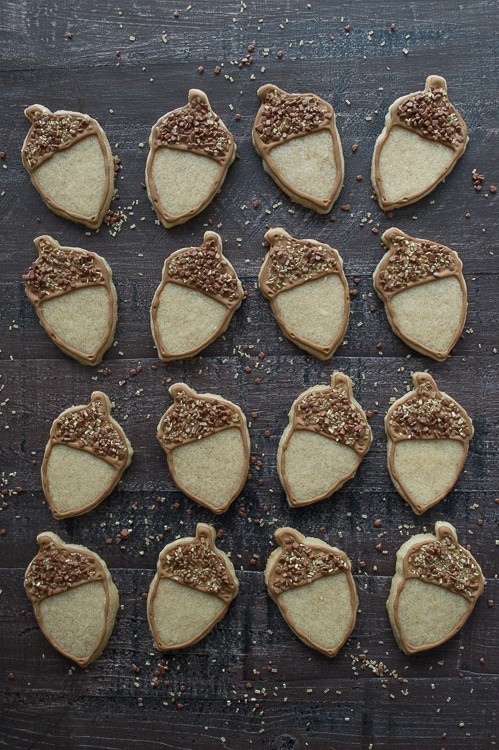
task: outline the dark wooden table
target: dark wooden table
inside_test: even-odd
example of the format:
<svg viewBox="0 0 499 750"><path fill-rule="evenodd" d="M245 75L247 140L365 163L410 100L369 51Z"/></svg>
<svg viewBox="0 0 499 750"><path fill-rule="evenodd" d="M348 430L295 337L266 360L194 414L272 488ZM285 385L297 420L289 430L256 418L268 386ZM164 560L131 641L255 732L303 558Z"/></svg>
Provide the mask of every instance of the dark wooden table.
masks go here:
<svg viewBox="0 0 499 750"><path fill-rule="evenodd" d="M171 2L3 1L0 12L0 148L6 155L0 163L1 261L1 397L0 634L1 746L14 750L141 750L163 748L302 750L494 748L497 690L497 586L494 577L494 520L497 485L497 198L488 190L499 178L492 156L497 128L497 58L493 55L498 6L486 1L370 2L223 0L177 5ZM32 187L20 161L20 148L28 127L22 109L35 102L89 113L99 119L123 165L116 203L129 219L114 238L107 228L91 233L50 213ZM467 328L452 357L442 365L413 353L394 336L372 289L371 274L382 252L378 233L395 224L410 233L448 243L462 255L469 294ZM488 579L486 591L461 634L440 648L408 659L396 647L385 610L396 550L407 536L430 528L441 518L455 524L462 543L470 545ZM327 382L334 368L349 373L362 406L373 411L374 443L356 478L329 500L304 510L289 510L276 476L276 450L291 401L308 385ZM228 396L250 414L253 463L245 490L226 514L216 518L175 490L154 433L158 419L170 402L166 387L177 380ZM421 88L430 72L446 76L452 99L470 126L470 147L445 184L419 203L386 218L372 199L369 175L372 150L389 104L398 96ZM104 557L119 588L122 605L114 632L102 657L85 671L74 667L44 641L23 590L23 571L36 551L36 534L51 529L69 541L85 544ZM354 291L347 341L330 363L320 363L285 341L255 285L268 226L283 226L296 236L322 239L340 250ZM250 127L257 108L256 89L268 80L292 91L314 91L334 103L345 153L346 185L330 216L323 217L291 203L266 176L251 144ZM85 368L61 354L41 331L19 278L34 257L33 238L42 233L102 253L113 267L120 303L117 342L98 369ZM476 430L464 472L446 501L417 518L394 490L386 470L383 416L391 400L406 390L412 371L426 368L471 413ZM149 130L160 114L185 103L189 87L202 87L236 137L240 158L231 169L221 194L202 215L169 232L157 224L142 186ZM353 561L361 607L353 636L335 660L328 660L294 638L265 592L262 573L275 529L284 523L343 547ZM163 366L156 357L149 328L149 305L166 255L180 247L199 243L207 227L218 230L249 294L226 334L195 360ZM153 649L143 601L161 548L179 534L191 534L197 521L210 521L224 531L220 546L232 552L242 589L225 620L197 647L163 658ZM90 515L58 523L50 515L40 487L40 462L52 419L66 406L85 402L96 387L110 394L136 453L119 489ZM481 192L473 190L472 169L485 175ZM244 63L249 44L256 45L251 66Z"/></svg>

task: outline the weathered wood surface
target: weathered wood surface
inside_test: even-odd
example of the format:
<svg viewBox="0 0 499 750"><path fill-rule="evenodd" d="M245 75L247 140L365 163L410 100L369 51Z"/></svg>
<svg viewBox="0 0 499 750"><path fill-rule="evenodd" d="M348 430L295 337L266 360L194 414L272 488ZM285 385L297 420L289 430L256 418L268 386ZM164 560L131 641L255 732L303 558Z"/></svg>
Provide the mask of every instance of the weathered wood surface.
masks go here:
<svg viewBox="0 0 499 750"><path fill-rule="evenodd" d="M58 2L3 2L0 17L0 148L7 156L0 163L1 273L0 280L1 379L0 462L4 506L0 517L0 691L0 748L123 750L130 748L312 750L460 748L487 750L495 744L497 669L497 585L494 579L494 524L498 481L497 310L497 198L488 191L499 175L491 156L497 125L496 7L493 2L434 0L425 3L300 1L191 3L177 9L172 3ZM232 552L242 589L224 621L202 642L186 652L162 659L152 648L143 598L154 572L157 555L164 543L214 517L176 491L155 438L156 423L170 401L166 387L179 379L235 400L251 418L252 455L260 462L232 509L213 522L225 531L220 546ZM118 201L129 221L115 238L105 228L87 237L85 230L48 212L20 164L19 149L28 128L21 111L33 103L88 112L100 121L122 163ZM462 633L439 649L408 659L396 648L385 610L396 550L404 539L443 518L456 525L462 543L470 544L488 579L487 589ZM393 334L372 288L371 275L381 255L379 233L391 225L451 245L461 253L469 292L467 331L450 359L441 365L409 351ZM306 386L327 381L334 367L351 374L358 399L373 415L374 444L356 476L332 499L303 510L289 510L276 476L275 454L291 402ZM47 528L92 548L107 560L120 591L122 608L108 647L98 662L84 671L75 669L44 641L22 588L23 570L36 551L35 535ZM371 197L369 160L387 108L396 96L420 88L429 72L447 76L452 100L470 125L470 146L448 181L420 203L385 217ZM350 285L356 289L346 343L330 363L317 362L284 339L255 285L266 227L281 225L297 236L323 239L341 251ZM250 126L257 108L256 89L267 80L294 91L313 90L334 103L346 161L346 185L329 219L292 204L264 173L251 145ZM33 238L41 233L102 253L112 265L121 305L116 345L94 371L76 364L50 345L18 280L34 257ZM476 429L465 470L447 501L417 518L393 489L386 470L383 416L392 398L404 393L413 370L426 368L471 413ZM157 225L142 186L150 125L164 112L185 102L188 88L201 86L236 137L240 157L231 169L222 192L202 215L170 232ZM354 635L333 662L305 647L288 630L264 590L262 573L275 528L286 523L343 547L353 562L361 606ZM179 247L198 243L207 227L218 228L249 295L225 335L194 361L163 365L156 359L149 327L149 305L166 255ZM96 387L110 395L135 450L134 462L111 497L87 516L56 523L47 509L40 486L40 462L52 419L67 405L83 402ZM252 66L237 67L252 42L256 47ZM471 171L486 175L481 193L474 192ZM116 539L122 529L131 530L127 539Z"/></svg>

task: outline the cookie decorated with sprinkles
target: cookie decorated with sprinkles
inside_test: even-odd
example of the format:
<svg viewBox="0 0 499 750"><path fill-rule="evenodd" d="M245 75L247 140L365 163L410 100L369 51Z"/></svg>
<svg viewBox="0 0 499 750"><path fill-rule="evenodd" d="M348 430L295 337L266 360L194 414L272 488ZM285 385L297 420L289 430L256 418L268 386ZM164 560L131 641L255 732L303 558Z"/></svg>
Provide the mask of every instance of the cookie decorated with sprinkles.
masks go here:
<svg viewBox="0 0 499 750"><path fill-rule="evenodd" d="M245 295L235 270L222 251L222 239L217 233L209 231L204 234L203 244L198 247L183 248L174 252L165 260L161 284L156 291L151 308L151 327L159 358L166 362L194 356L220 336L228 327L234 313L240 306Z"/></svg>
<svg viewBox="0 0 499 750"><path fill-rule="evenodd" d="M440 646L455 635L463 626L470 616L478 599L483 592L485 583L482 571L478 563L468 550L459 544L455 527L446 522L436 522L435 533L419 534L407 540L398 550L396 558L396 569L387 603L388 614L397 644L408 655Z"/></svg>
<svg viewBox="0 0 499 750"><path fill-rule="evenodd" d="M229 556L215 545L216 531L210 524L198 523L194 537L184 537L166 545L159 555L156 574L150 585L147 602L147 613L150 628L157 650L167 651L185 648L193 645L205 637L225 615L238 591L239 583Z"/></svg>
<svg viewBox="0 0 499 750"><path fill-rule="evenodd" d="M216 513L224 513L241 491L248 476L250 452L250 440L245 416L237 405L217 395L209 393L198 393L184 383L175 383L169 390L174 402L161 418L157 431L157 438L167 457L169 470L176 485L187 496Z"/></svg>
<svg viewBox="0 0 499 750"><path fill-rule="evenodd" d="M284 335L299 347L322 360L329 359L343 340L348 324L350 308L350 298L348 284L343 271L343 261L337 250L324 243L308 239L303 240L294 238L281 228L274 228L264 235L270 247L260 270L258 281L261 292L270 302L272 311Z"/></svg>
<svg viewBox="0 0 499 750"><path fill-rule="evenodd" d="M85 365L97 365L113 342L117 321L117 297L110 267L104 258L95 253L79 248L62 246L49 235L43 235L33 240L39 255L23 276L27 296L34 307L42 327L54 343L66 354Z"/></svg>
<svg viewBox="0 0 499 750"><path fill-rule="evenodd" d="M34 186L47 206L58 215L97 230L101 225L110 205L114 190L114 160L106 134L97 121L86 114L63 110L53 112L41 105L35 104L25 109L25 115L32 125L21 150L22 160Z"/></svg>
<svg viewBox="0 0 499 750"><path fill-rule="evenodd" d="M160 222L168 228L184 223L206 208L221 188L229 167L236 158L236 145L233 137L218 115L214 113L206 94L198 89L190 89L187 105L165 114L152 127L149 143L150 148L146 168L146 185L149 198Z"/></svg>
<svg viewBox="0 0 499 750"><path fill-rule="evenodd" d="M282 190L294 201L319 213L328 213L337 199L342 188L344 177L344 161L340 138L336 125L334 108L329 103L312 93L291 94L272 84L266 84L258 89L260 104L253 127L252 136L254 147L262 159L264 169Z"/></svg>
<svg viewBox="0 0 499 750"><path fill-rule="evenodd" d="M44 636L56 650L82 667L96 660L105 648L112 633L119 604L119 595L105 562L95 553L83 546L65 543L59 536L51 532L43 532L37 536L39 551L26 570L24 584L26 593L32 603L37 622Z"/></svg>
<svg viewBox="0 0 499 750"><path fill-rule="evenodd" d="M265 580L268 592L290 628L305 644L332 658L341 649L352 632L355 625L358 605L358 597L349 560L344 552L320 539L308 537L289 527L277 529L273 535L279 547L270 554L265 570Z"/></svg>
<svg viewBox="0 0 499 750"><path fill-rule="evenodd" d="M373 274L374 288L384 303L386 315L393 330L409 347L438 361L444 361L456 344L463 331L467 309L467 289L462 270L462 263L457 253L450 248L433 241L413 237L392 226L380 237L388 249Z"/></svg>
<svg viewBox="0 0 499 750"><path fill-rule="evenodd" d="M449 100L446 79L436 75L430 75L426 80L425 89L399 98L391 105L385 119L385 127L376 142L372 162L371 181L381 209L387 211L414 203L432 191L452 170L465 151L468 141L467 127L462 117Z"/></svg>
<svg viewBox="0 0 499 750"><path fill-rule="evenodd" d="M330 496L354 476L372 441L372 433L363 409L353 396L352 380L342 372L333 372L330 386L319 385L306 389L293 403L289 413L289 422L280 439L277 456L277 468L280 480L290 506L295 507L310 505Z"/></svg>
<svg viewBox="0 0 499 750"><path fill-rule="evenodd" d="M52 424L41 467L42 484L46 499L54 518L59 519L81 515L93 509L113 491L132 459L133 449L122 428L111 416L111 402L105 394L94 390L89 404L71 407L62 412Z"/></svg>
<svg viewBox="0 0 499 750"><path fill-rule="evenodd" d="M446 497L454 486L463 468L474 431L471 419L463 407L452 398L439 389L435 381L428 373L417 372L412 375L414 389L392 404L385 418L385 429L387 437L387 453L389 473L398 492L418 515L423 513Z"/></svg>

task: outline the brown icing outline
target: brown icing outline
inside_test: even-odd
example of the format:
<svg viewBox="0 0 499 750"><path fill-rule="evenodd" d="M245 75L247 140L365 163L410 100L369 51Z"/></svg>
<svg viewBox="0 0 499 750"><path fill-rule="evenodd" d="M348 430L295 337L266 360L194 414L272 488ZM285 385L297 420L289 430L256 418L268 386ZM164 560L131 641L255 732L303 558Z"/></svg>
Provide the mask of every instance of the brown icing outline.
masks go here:
<svg viewBox="0 0 499 750"><path fill-rule="evenodd" d="M435 522L435 534L429 533L416 535L407 540L398 550L396 556L396 569L393 579L387 605L388 614L397 644L402 651L409 655L437 647L454 637L467 621L484 589L485 582L480 566L471 553L459 544L456 529L449 522ZM410 554L423 544L444 538L445 536L449 536L454 544L470 557L479 570L479 585L476 594L471 597L454 592L458 596L462 596L468 601L468 609L453 629L443 638L436 642L419 646L413 646L406 640L401 629L398 608L401 594L407 580L414 578L421 580L418 576L411 574L407 567L407 561ZM428 585L438 585L438 584L426 581L422 581Z"/></svg>
<svg viewBox="0 0 499 750"><path fill-rule="evenodd" d="M209 241L214 241L216 250L221 260L227 267L227 272L234 276L237 283L238 299L229 301L218 296L212 295L203 289L199 289L189 284L183 284L176 279L170 277L168 273L171 260L194 248L191 247L182 248L174 252L165 260L162 273L162 280L153 297L150 313L150 326L159 357L162 361L169 362L194 356L200 352L208 346L226 331L236 310L240 307L245 295L244 291L236 271L230 262L223 254L223 244L220 235L211 231L204 232L203 244L195 249L201 250ZM177 354L170 354L167 349L161 337L157 319L157 315L163 290L168 283L172 283L198 291L225 306L226 310L224 317L218 329L199 346Z"/></svg>
<svg viewBox="0 0 499 750"><path fill-rule="evenodd" d="M41 235L35 239L34 243L39 255L42 255L41 244L45 241L64 251L68 251L72 253L84 253L91 256L103 275L102 282L76 283L71 288L46 295L41 298L31 290L25 278L25 292L34 307L40 323L44 330L58 348L66 354L82 364L92 366L100 363L105 353L113 343L117 321L117 295L112 276L112 269L104 258L96 253L78 247L62 246L53 238L49 235ZM66 343L47 322L43 313L43 305L45 301L74 292L78 289L91 287L92 286L104 286L108 293L108 334L99 347L91 354L86 354Z"/></svg>
<svg viewBox="0 0 499 750"><path fill-rule="evenodd" d="M414 389L395 401L389 408L384 421L387 440L387 464L391 479L397 491L417 515L422 514L445 498L454 487L461 473L469 451L469 445L474 433L472 421L464 408L448 394L440 390L432 376L424 372L415 372L412 376ZM406 438L396 435L392 430L389 423L391 415L396 408L413 396L418 387L424 383L428 383L435 391L437 396L451 400L459 410L470 432L469 438L461 438L457 436L443 438L460 442L463 446L463 454L456 470L455 476L444 492L428 504L422 505L405 489L395 468L395 450L397 443L410 439L435 440L439 438Z"/></svg>
<svg viewBox="0 0 499 750"><path fill-rule="evenodd" d="M261 293L269 300L272 312L283 334L297 346L321 360L328 360L334 353L343 340L348 327L350 311L350 297L348 284L343 269L343 260L339 252L327 244L310 239L299 240L280 227L267 230L264 238L270 246L259 272L258 283ZM335 275L339 277L343 286L345 297L345 305L343 318L339 333L335 339L327 346L320 345L306 338L299 336L286 326L280 314L279 307L276 301L280 293L328 275ZM285 288L276 292L269 290L266 281L271 263L271 252L276 243L281 238L299 243L303 242L309 245L324 248L328 254L332 254L337 265L337 270L329 270L319 273L311 279L297 280Z"/></svg>
<svg viewBox="0 0 499 750"><path fill-rule="evenodd" d="M101 503L114 489L120 480L124 472L131 462L133 455L133 449L121 426L111 415L111 402L107 395L100 391L94 391L88 404L69 407L59 414L52 424L49 439L45 449L41 467L41 477L44 494L53 516L58 520L85 514ZM48 462L54 445L63 445L72 449L86 452L106 462L115 469L115 474L110 483L100 494L96 499L76 511L72 510L63 512L57 511L50 490L48 480ZM90 407L93 401L101 401L104 407L104 413L103 418L111 423L112 427L117 431L126 448L126 455L121 459L115 460L97 453L87 446L77 446L67 441L62 440L56 437L57 422L64 416Z"/></svg>
<svg viewBox="0 0 499 750"><path fill-rule="evenodd" d="M222 120L212 109L207 95L199 89L189 89L188 103L161 116L152 127L149 139L149 152L146 165L145 178L148 197L160 222L167 228L173 227L185 223L205 209L221 189L226 177L229 168L236 158L237 147L233 136ZM203 201L193 208L183 214L174 216L166 211L161 202L152 174L155 155L158 150L163 148L172 148L173 150L188 151L192 153L198 153L206 158L210 158L219 164L219 173L211 189ZM194 151L180 144L173 146L157 146L155 142L155 132L162 122L166 115L180 112L196 98L201 98L208 106L219 124L227 130L232 146L222 158L215 158L203 152Z"/></svg>
<svg viewBox="0 0 499 750"><path fill-rule="evenodd" d="M265 572L265 581L269 595L278 607L285 621L295 635L307 645L330 657L334 657L343 647L350 636L355 626L358 606L358 596L351 569L351 564L346 554L337 547L332 547L322 540L311 537L307 537L291 527L281 527L274 532L274 537L279 547L271 553L267 561ZM273 589L272 584L276 568L286 544L286 539L292 537L297 543L319 551L331 553L341 558L344 563L345 567L335 572L345 573L349 586L351 598L351 617L344 637L336 647L329 649L318 644L307 636L303 631L295 626L286 609L285 604L279 600L282 592L276 593ZM322 574L302 583L306 585L322 577Z"/></svg>
<svg viewBox="0 0 499 750"><path fill-rule="evenodd" d="M320 385L312 386L300 394L293 403L288 414L289 422L280 439L277 454L277 470L281 484L285 492L288 503L291 507L303 507L313 504L331 496L356 474L365 455L369 450L372 443L372 432L363 408L353 395L353 386L351 378L347 375L339 371L334 371L331 377L331 386ZM308 430L327 439L335 439L300 423L297 413L298 406L304 397L315 392L319 393L332 388L342 388L357 411L361 412L364 416L368 439L364 448L358 449L352 446L347 446L357 454L357 462L352 470L324 493L320 495L307 500L298 500L294 496L284 468L284 455L295 430Z"/></svg>
<svg viewBox="0 0 499 750"><path fill-rule="evenodd" d="M75 222L80 223L92 229L99 229L109 208L114 192L114 160L109 142L104 130L96 120L85 114L73 111L59 110L52 112L42 105L34 104L27 108L24 113L28 120L33 124L33 113L40 110L45 114L83 118L89 122L89 128L71 140L61 144L55 152L44 155L35 167L30 166L25 155L25 150L28 144L31 128L25 139L21 150L22 162L29 174L33 185L48 208L58 215ZM77 142L91 135L97 137L101 150L106 168L105 173L103 196L99 211L96 215L89 217L66 210L53 201L40 186L36 177L36 169L56 152L68 149Z"/></svg>
<svg viewBox="0 0 499 750"><path fill-rule="evenodd" d="M162 415L157 427L157 439L166 456L169 470L175 485L188 497L217 514L224 513L230 506L242 490L247 478L249 470L250 448L250 440L246 418L239 406L223 397L210 393L199 393L183 382L177 382L168 389L175 403ZM178 394L185 391L189 397L203 400L213 403L217 402L227 406L237 415L239 422L214 429L209 435L180 442L179 445L187 444L227 429L238 429L241 435L244 452L246 469L241 475L240 480L232 495L223 505L215 507L209 502L188 491L179 481L176 474L172 454L177 446L167 446L162 438L163 431L162 427L164 419L175 407Z"/></svg>
<svg viewBox="0 0 499 750"><path fill-rule="evenodd" d="M392 202L388 201L384 194L383 182L380 173L380 158L382 150L394 126L402 127L418 135L425 140L430 140L411 127L397 115L397 110L400 105L407 100L423 92L419 91L398 98L390 105L385 120L384 128L376 140L373 153L371 171L371 180L373 189L376 195L381 209L386 212L398 208L415 203L433 191L446 177L452 170L466 149L468 141L466 124L460 114L455 110L464 135L463 143L457 146L445 143L444 146L455 153L447 167L443 169L434 181L428 186L419 192ZM447 82L442 76L430 75L426 79L424 92L436 88L443 89L447 94Z"/></svg>
<svg viewBox="0 0 499 750"><path fill-rule="evenodd" d="M239 588L239 584L234 567L228 555L218 548L215 543L216 533L214 527L208 524L197 523L195 537L183 537L165 546L159 555L157 563L157 571L150 585L147 600L147 614L149 626L156 648L161 651L173 651L189 647L203 639L214 627L220 621L224 618L233 600L237 595ZM205 539L213 552L223 559L227 572L233 583L233 593L229 596L220 596L204 591L202 592L216 597L222 601L224 606L219 613L202 631L192 638L174 646L168 646L162 643L155 625L153 610L153 604L157 594L159 583L164 576L162 560L166 553L177 547L194 543L202 538ZM175 581L179 585L187 586L187 584ZM196 587L191 587L195 590L203 590Z"/></svg>
<svg viewBox="0 0 499 750"><path fill-rule="evenodd" d="M312 93L300 94L291 94L272 84L265 84L258 89L257 94L260 100L260 106L255 119L252 130L252 141L255 149L262 159L263 168L267 172L282 191L293 201L322 214L329 213L337 199L343 187L344 177L344 159L340 136L336 126L336 116L333 106L317 95ZM317 99L326 106L331 118L315 129L302 134L292 134L286 141L301 137L327 129L331 133L336 171L335 181L327 199L316 198L292 185L281 173L269 155L274 146L282 145L282 141L267 144L262 141L255 127L259 125L264 109L266 96L271 91L276 91L288 97L311 96Z"/></svg>
<svg viewBox="0 0 499 750"><path fill-rule="evenodd" d="M105 589L106 599L104 618L105 624L100 639L91 655L85 658L76 656L64 650L56 643L45 629L41 607L41 603L46 597L40 599L32 596L25 582L25 591L32 604L37 622L44 636L53 648L82 667L86 667L98 658L106 646L113 631L117 612L119 607L119 595L106 564L101 557L87 548L80 545L67 544L56 534L52 532L42 532L37 537L37 542L40 547L40 551L30 563L25 573L26 577L34 561L40 552L51 543L61 550L73 550L86 557L96 566L98 573L94 580L80 583L74 587L88 583L100 582ZM116 603L112 608L111 594ZM58 596L55 592L52 596Z"/></svg>
<svg viewBox="0 0 499 750"><path fill-rule="evenodd" d="M444 361L449 355L462 334L467 314L467 289L465 280L462 272L463 264L457 252L446 246L430 240L413 237L395 227L391 227L382 234L381 240L387 248L386 252L373 273L373 285L378 296L384 303L386 316L393 331L401 340L413 349L440 362ZM454 337L446 350L442 351L431 349L419 343L411 337L405 334L401 328L396 315L391 305L391 301L394 296L411 288L452 276L456 277L459 282L463 301L460 319ZM399 238L416 243L431 243L443 248L450 253L455 264L455 270L443 269L436 275L412 282L403 288L391 291L383 290L380 280L380 273L385 270L395 249L394 240Z"/></svg>

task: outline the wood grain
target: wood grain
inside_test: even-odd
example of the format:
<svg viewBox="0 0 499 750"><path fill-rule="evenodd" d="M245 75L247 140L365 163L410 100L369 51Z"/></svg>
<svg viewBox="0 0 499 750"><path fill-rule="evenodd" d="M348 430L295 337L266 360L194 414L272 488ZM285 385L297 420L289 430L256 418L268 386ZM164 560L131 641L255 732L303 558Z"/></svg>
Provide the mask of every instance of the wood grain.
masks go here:
<svg viewBox="0 0 499 750"><path fill-rule="evenodd" d="M0 462L2 498L0 552L0 746L14 750L256 749L269 750L422 750L490 750L496 742L497 635L494 525L499 474L497 363L497 200L488 187L499 182L499 171L491 156L497 129L496 5L488 0L429 0L425 3L367 2L226 0L178 6L156 0L140 3L5 0L0 17L0 152L0 215L2 219L0 294ZM235 400L249 417L254 462L243 493L215 525L225 531L219 545L231 553L242 587L225 620L195 648L164 658L154 651L146 620L144 600L161 546L214 516L176 491L155 438L155 425L169 404L168 385L179 380ZM22 109L34 103L87 112L100 121L123 165L117 181L120 197L113 203L128 216L122 231L113 237L106 228L91 233L50 213L33 189L20 161L20 147L28 128ZM453 640L434 651L407 658L396 647L385 610L396 551L404 538L448 519L483 567L488 587L464 629ZM383 250L378 236L391 225L454 247L462 257L470 299L466 329L451 358L441 365L412 352L393 335L370 279ZM288 508L276 474L275 455L291 402L306 386L327 382L333 368L351 375L357 399L372 413L374 442L356 477L329 500L299 511ZM121 607L116 628L102 657L85 671L74 668L43 639L22 586L24 568L36 552L36 533L54 529L69 541L88 545L106 560L120 591ZM369 176L372 150L389 104L398 96L421 88L430 72L446 76L451 99L468 122L471 144L447 181L419 203L385 217L372 199ZM341 251L353 297L347 340L329 364L312 359L283 338L256 284L266 228L281 225L294 235L324 240ZM314 91L334 104L345 155L346 183L332 214L324 217L291 203L265 174L251 144L250 127L257 109L256 88L269 81L292 91ZM35 256L33 239L41 233L103 254L112 266L120 302L117 342L97 369L84 368L55 349L41 329L19 279ZM464 472L446 501L417 518L393 489L386 467L383 417L391 401L407 390L412 370L429 369L439 385L469 410L476 430ZM202 87L236 138L239 156L212 206L187 224L168 231L158 226L142 186L150 127L161 114L184 103L190 87ZM341 546L351 558L361 603L356 629L343 651L332 662L306 647L287 628L263 587L263 571L275 528L286 524ZM194 360L163 365L156 357L149 328L149 306L166 256L177 248L199 243L207 227L217 230L249 294L225 335ZM40 491L40 463L52 419L70 404L84 402L94 388L107 392L135 450L134 460L116 491L89 515L56 523ZM473 191L472 169L485 175L481 193ZM254 42L253 64L237 66Z"/></svg>

